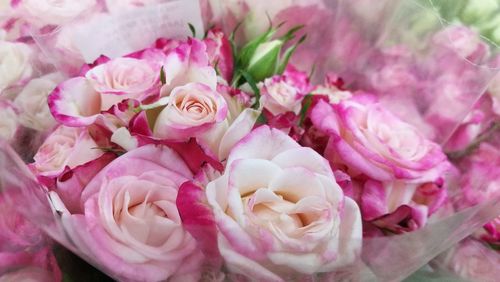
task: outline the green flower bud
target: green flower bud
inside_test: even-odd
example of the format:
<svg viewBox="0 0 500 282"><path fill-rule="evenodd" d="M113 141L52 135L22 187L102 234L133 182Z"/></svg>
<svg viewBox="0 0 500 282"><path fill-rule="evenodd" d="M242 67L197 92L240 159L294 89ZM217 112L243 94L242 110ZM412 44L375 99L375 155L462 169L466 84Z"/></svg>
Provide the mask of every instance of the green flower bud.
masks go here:
<svg viewBox="0 0 500 282"><path fill-rule="evenodd" d="M251 58L247 69L249 74L257 81L261 81L268 77L272 76L276 71L279 62L279 58L281 51L284 42L280 40L271 40L273 41L266 42L259 45Z"/></svg>

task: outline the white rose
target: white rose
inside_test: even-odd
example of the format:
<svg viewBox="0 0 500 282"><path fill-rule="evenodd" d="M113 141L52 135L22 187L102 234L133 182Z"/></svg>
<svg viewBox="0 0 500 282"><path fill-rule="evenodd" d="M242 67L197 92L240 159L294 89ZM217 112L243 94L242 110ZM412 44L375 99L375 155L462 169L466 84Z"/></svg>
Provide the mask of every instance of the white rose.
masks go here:
<svg viewBox="0 0 500 282"><path fill-rule="evenodd" d="M19 121L23 126L42 131L51 128L56 123L50 112L47 102L47 97L63 79L62 75L57 73L54 73L38 78L32 80L27 84L14 101L14 103L20 112Z"/></svg>
<svg viewBox="0 0 500 282"><path fill-rule="evenodd" d="M32 73L32 68L30 64L30 60L32 52L31 48L27 44L10 42L4 41L0 41L0 92L24 79L28 78Z"/></svg>
<svg viewBox="0 0 500 282"><path fill-rule="evenodd" d="M335 178L328 162L312 149L301 146L283 132L262 125L246 136L234 147L229 156L224 174L208 184L205 190L208 202L212 209L218 230L217 238L219 251L225 260L228 270L248 277L253 281L284 281L280 275L296 273L310 274L318 272L331 272L354 261L360 251L362 234L360 212L356 203L349 198L345 197Z"/></svg>

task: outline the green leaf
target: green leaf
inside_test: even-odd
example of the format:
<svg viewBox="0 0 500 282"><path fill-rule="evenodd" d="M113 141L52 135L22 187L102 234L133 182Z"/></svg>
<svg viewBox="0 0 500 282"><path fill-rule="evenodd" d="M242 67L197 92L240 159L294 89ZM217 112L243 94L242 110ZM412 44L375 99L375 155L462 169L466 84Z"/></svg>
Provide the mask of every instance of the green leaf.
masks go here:
<svg viewBox="0 0 500 282"><path fill-rule="evenodd" d="M104 152L110 152L116 154L118 156L122 155L127 152L123 150L118 148L108 147L94 147L90 149L93 149L100 150Z"/></svg>
<svg viewBox="0 0 500 282"><path fill-rule="evenodd" d="M160 80L163 86L164 85L166 84L166 77L163 65L160 70Z"/></svg>
<svg viewBox="0 0 500 282"><path fill-rule="evenodd" d="M192 34L192 37L196 37L196 30L194 26L190 23L188 23L189 28Z"/></svg>
<svg viewBox="0 0 500 282"><path fill-rule="evenodd" d="M300 114L299 126L303 126L302 125L306 117L307 112L309 109L312 103L312 94L308 94L304 97L303 102L303 104Z"/></svg>
<svg viewBox="0 0 500 282"><path fill-rule="evenodd" d="M256 121L257 124L265 124L267 123L267 119L262 112L258 117Z"/></svg>
<svg viewBox="0 0 500 282"><path fill-rule="evenodd" d="M306 40L307 36L308 35L303 35L296 44L295 44L287 49L284 53L279 66L278 67L276 72L279 74L283 74L288 64L291 57L296 50L298 46L304 42Z"/></svg>
<svg viewBox="0 0 500 282"><path fill-rule="evenodd" d="M488 243L489 247L493 249L493 250L500 251L500 244L492 243Z"/></svg>
<svg viewBox="0 0 500 282"><path fill-rule="evenodd" d="M247 82L254 92L254 96L256 100L254 104L252 107L257 109L260 105L260 91L254 79L251 74L243 70L238 71L241 75L246 81Z"/></svg>

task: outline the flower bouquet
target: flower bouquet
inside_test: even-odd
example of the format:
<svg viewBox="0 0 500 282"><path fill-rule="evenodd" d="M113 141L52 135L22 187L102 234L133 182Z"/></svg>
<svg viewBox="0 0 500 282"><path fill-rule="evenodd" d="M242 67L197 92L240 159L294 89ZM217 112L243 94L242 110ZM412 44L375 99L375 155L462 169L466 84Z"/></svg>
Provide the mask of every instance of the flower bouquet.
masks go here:
<svg viewBox="0 0 500 282"><path fill-rule="evenodd" d="M35 269L51 272L49 281L62 279L46 246L31 234L44 238L28 219L59 243L111 277L121 281L375 281L401 281L458 242L485 226L476 236L498 248L498 220L489 222L500 214L497 165L500 155L494 138L498 135L498 90L494 86L498 63L497 49L482 40L475 31L463 25L444 23L439 15L418 1L288 1L278 3L235 1L88 1L55 3L13 0L5 17L5 39L25 66L2 85L2 114L7 124L0 152L0 187L9 215L19 215L19 223L11 223L6 230L15 230L26 221L26 231L5 238L7 255L26 248L33 252L28 261L0 268L0 277L14 277L42 253L44 257ZM35 97L38 111L31 108Z"/></svg>

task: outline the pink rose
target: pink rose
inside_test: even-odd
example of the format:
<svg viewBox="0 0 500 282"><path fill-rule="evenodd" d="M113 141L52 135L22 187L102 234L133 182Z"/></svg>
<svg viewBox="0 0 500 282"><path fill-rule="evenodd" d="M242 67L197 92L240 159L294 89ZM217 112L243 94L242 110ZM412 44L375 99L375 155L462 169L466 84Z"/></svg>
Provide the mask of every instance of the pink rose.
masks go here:
<svg viewBox="0 0 500 282"><path fill-rule="evenodd" d="M377 91L380 95L399 96L403 93L417 89L419 83L421 82L418 76L419 75L416 62L411 51L404 46L400 45L384 49L371 56L370 63L373 69L367 70L367 79L369 82L371 87Z"/></svg>
<svg viewBox="0 0 500 282"><path fill-rule="evenodd" d="M193 175L182 159L172 150L164 146L146 145L123 155L114 160L97 173L83 189L81 203L84 208L82 213L71 214L63 207L59 207L63 214L66 230L78 248L106 270L123 280L140 281L162 281L168 279L183 281L197 281L200 277L200 266L203 260L203 255L197 247L197 243L183 227L176 204L178 190L182 183L192 179ZM57 199L57 195L53 193L52 198Z"/></svg>
<svg viewBox="0 0 500 282"><path fill-rule="evenodd" d="M126 99L123 97L140 99L150 94L159 90L161 62L156 63L141 59L133 58L117 58L95 67L89 70L85 76L98 93L103 94L103 98L109 95L111 102L106 102L107 99L103 99L103 107L108 108L120 101Z"/></svg>
<svg viewBox="0 0 500 282"><path fill-rule="evenodd" d="M451 25L434 35L432 41L435 52L434 56L436 56L441 60L452 59L458 56L455 60L466 60L475 63L479 63L488 56L490 51L487 43L483 41L479 34L471 28L464 26L455 26ZM454 64L448 65L449 67L460 66Z"/></svg>
<svg viewBox="0 0 500 282"><path fill-rule="evenodd" d="M500 276L500 257L498 253L493 250L489 249L481 243L470 239L460 243L450 252L446 258L446 263L449 269L464 278L479 282L491 282L498 281L498 277Z"/></svg>
<svg viewBox="0 0 500 282"><path fill-rule="evenodd" d="M448 169L449 164L439 145L428 140L412 126L404 122L386 110L371 97L360 94L351 99L343 101L339 104L331 105L321 100L312 110L311 118L314 125L321 131L331 136L324 155L334 164L346 168L351 176L357 176L363 174L374 180L383 181L403 180L408 183L419 183L432 182L439 178Z"/></svg>
<svg viewBox="0 0 500 282"><path fill-rule="evenodd" d="M42 145L34 157L34 163L31 165L37 175L52 178L59 176L67 167L71 169L96 159L104 153L96 147L99 147L85 128L74 128L61 125L53 132L49 136Z"/></svg>
<svg viewBox="0 0 500 282"><path fill-rule="evenodd" d="M231 148L253 128L256 121L261 111L245 107L245 99L249 99L247 94L226 85L218 84L216 92L203 83L191 83L174 88L169 97L164 97L133 117L127 128L123 127L115 131L110 140L128 151L145 143L152 143L178 141L186 141L191 138L197 142L206 153L220 160L226 159ZM157 106L165 101L165 106Z"/></svg>
<svg viewBox="0 0 500 282"><path fill-rule="evenodd" d="M83 126L93 124L101 113L127 99L133 99L141 102L158 99L160 84L160 69L165 56L160 50L148 49L128 57L119 58L102 63L98 60L98 65L92 68L82 77L71 78L62 83L49 95L48 102L52 114L57 121L68 126Z"/></svg>
<svg viewBox="0 0 500 282"><path fill-rule="evenodd" d="M208 31L206 38L203 40L207 47L207 51L209 58L210 64L215 67L218 71L221 77L225 79L227 82L231 82L233 75L234 68L233 63L233 55L232 48L229 41L227 37L221 30L216 29L212 29Z"/></svg>
<svg viewBox="0 0 500 282"><path fill-rule="evenodd" d="M165 85L162 87L161 92L162 97L168 96L173 89L178 86L182 86L186 84L195 82L204 84L214 90L216 89L217 83L217 75L214 67L210 66L209 57L207 51L207 45L203 42L194 38L189 38L187 42L182 42L175 48L169 51L163 65L165 76Z"/></svg>
<svg viewBox="0 0 500 282"><path fill-rule="evenodd" d="M260 103L270 112L275 116L281 114L291 111L297 114L300 112L301 107L301 103L305 95L310 91L309 80L306 73L301 72L294 69L288 69L282 76L275 76L265 79L263 82L259 83L259 87L261 94L261 98Z"/></svg>
<svg viewBox="0 0 500 282"><path fill-rule="evenodd" d="M172 140L183 140L188 139L208 130L216 124L224 121L227 115L227 104L223 96L204 84L198 83L191 83L174 88L169 97L169 104L160 112L153 129L154 136Z"/></svg>
<svg viewBox="0 0 500 282"><path fill-rule="evenodd" d="M344 83L343 80L333 73L328 73L325 79L325 83L314 87L311 92L312 95L323 95L328 97L328 101L332 104L336 104L343 100L349 99L352 95L352 93L343 89L342 87Z"/></svg>
<svg viewBox="0 0 500 282"><path fill-rule="evenodd" d="M426 183L421 185L413 184L409 184L402 181L384 182L384 183L369 179L364 182L355 180L353 190L353 196L359 205L362 213L362 217L365 222L364 229L364 237L383 235L378 229L371 228L376 227L387 232L388 231L396 234L413 231L422 227L427 223L427 218L443 206L447 197L447 189L439 183Z"/></svg>
<svg viewBox="0 0 500 282"><path fill-rule="evenodd" d="M482 143L476 152L465 160L461 165L462 174L460 182L460 186L464 195L457 204L460 207L465 207L482 203L500 197L500 150L492 144L486 143ZM500 244L500 216L494 220L485 225L483 230L476 232L476 236L484 240L493 244Z"/></svg>
<svg viewBox="0 0 500 282"><path fill-rule="evenodd" d="M212 208L216 225L218 229L218 247L229 271L262 281L285 281L279 276L290 275L295 272L310 274L318 272L329 272L354 261L360 250L361 244L361 220L359 210L355 202L344 196L342 190L336 182L328 162L310 148L302 147L281 131L262 126L249 134L234 147L229 156L224 174L207 185L206 192L209 206Z"/></svg>

